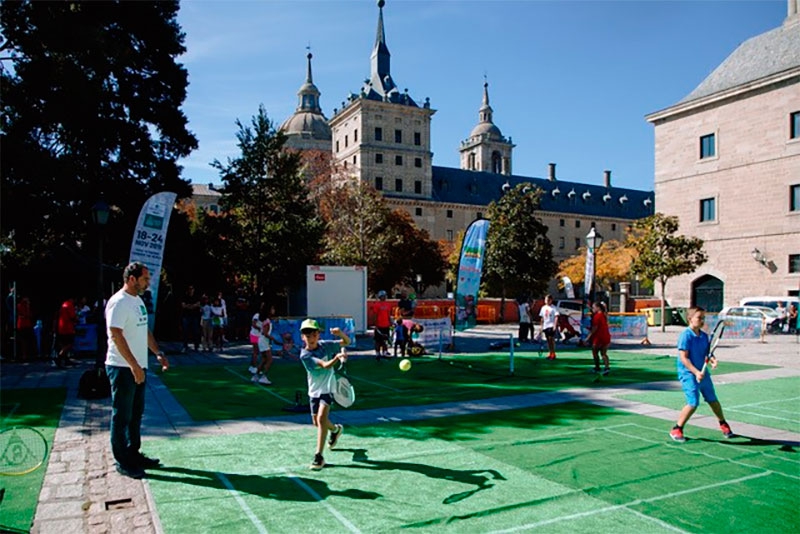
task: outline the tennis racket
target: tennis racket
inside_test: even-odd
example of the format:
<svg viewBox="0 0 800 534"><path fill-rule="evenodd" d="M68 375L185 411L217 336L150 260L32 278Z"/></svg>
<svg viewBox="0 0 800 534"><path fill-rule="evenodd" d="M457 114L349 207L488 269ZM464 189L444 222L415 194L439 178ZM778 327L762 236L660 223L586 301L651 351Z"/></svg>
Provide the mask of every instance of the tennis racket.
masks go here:
<svg viewBox="0 0 800 534"><path fill-rule="evenodd" d="M348 408L353 405L356 399L354 388L349 380L344 362L341 362L336 373L336 384L334 388L333 395L335 402L344 408Z"/></svg>
<svg viewBox="0 0 800 534"><path fill-rule="evenodd" d="M0 475L11 476L19 476L29 474L43 465L48 453L48 444L44 436L36 429L29 427L10 427L0 431Z"/></svg>
<svg viewBox="0 0 800 534"><path fill-rule="evenodd" d="M709 345L709 350L707 354L702 368L701 369L701 373L704 374L711 358L714 357L714 353L716 348L719 343L724 331L725 326L723 321L719 321L716 325L711 335L711 339Z"/></svg>

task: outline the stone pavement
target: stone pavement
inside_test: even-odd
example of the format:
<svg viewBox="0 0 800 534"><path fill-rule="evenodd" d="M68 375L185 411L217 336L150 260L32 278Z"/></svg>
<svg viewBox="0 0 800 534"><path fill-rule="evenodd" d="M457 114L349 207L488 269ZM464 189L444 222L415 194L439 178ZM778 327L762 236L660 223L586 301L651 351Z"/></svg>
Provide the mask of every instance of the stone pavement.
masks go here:
<svg viewBox="0 0 800 534"><path fill-rule="evenodd" d="M81 373L91 365L89 361L74 370L51 369L46 363L8 364L3 362L1 388L67 387L67 397L49 460L31 532L44 534L101 533L163 533L146 480L134 480L121 476L115 471L108 441L109 400L89 401L77 399L77 384ZM677 389L676 381L611 388L577 388L549 393L530 394L460 403L444 403L425 407L337 411L337 419L352 425L477 413L578 401L588 402L671 421L675 420L678 411L620 399L621 395L654 389ZM309 424L308 414L296 414L270 418L195 423L154 373L148 375L147 406L143 424L143 440L155 439L250 432L267 432L275 429ZM726 375L719 379L730 383L800 375L800 338L780 334L763 340L723 341L718 349L719 360L771 364L779 368ZM515 332L516 325L492 325L457 334L458 352L486 351L490 342L507 339ZM613 350L629 350L650 354L675 354L674 344L682 327L668 327L664 334L657 328L649 328L650 346L641 345L639 340L622 340L614 343ZM175 372L182 366L226 361L244 366L249 362L250 347L243 345L227 349L222 353L196 353L169 356ZM768 439L800 443L800 435L759 426L733 422L733 427L740 434ZM716 429L714 418L697 416L691 420L693 425ZM369 339L362 339L357 350L350 352L355 357L371 354ZM162 342L166 350L178 348Z"/></svg>

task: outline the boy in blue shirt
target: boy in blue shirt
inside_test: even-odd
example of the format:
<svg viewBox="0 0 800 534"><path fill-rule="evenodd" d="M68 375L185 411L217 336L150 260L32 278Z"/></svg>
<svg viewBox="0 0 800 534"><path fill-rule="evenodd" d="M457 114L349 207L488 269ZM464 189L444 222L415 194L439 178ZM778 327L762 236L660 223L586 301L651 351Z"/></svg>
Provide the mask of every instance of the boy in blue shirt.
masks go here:
<svg viewBox="0 0 800 534"><path fill-rule="evenodd" d="M301 351L300 358L307 372L308 388L312 421L317 428L317 442L315 456L310 468L314 470L322 469L325 465L322 453L329 431L330 435L328 441L329 447L334 448L343 431L342 425L338 424L334 425L329 418L330 409L333 402L333 392L336 386L336 379L333 366L338 362L344 363L347 358L343 348L350 344L350 338L339 328L331 328L329 333L341 339L337 340L320 340L320 325L316 320L306 319L300 324L301 336L304 342L304 347Z"/></svg>
<svg viewBox="0 0 800 534"><path fill-rule="evenodd" d="M698 407L700 393L719 420L719 426L725 438L729 438L735 436L725 419L721 405L717 399L710 373L701 371L710 347L709 337L702 329L705 319L705 309L698 307L688 309L689 328L683 331L678 340L679 357L677 361L678 378L681 383L686 400L686 404L681 411L677 421L670 433L670 437L676 442L686 442L682 429ZM716 368L717 364L716 358L712 357L709 362L712 369Z"/></svg>

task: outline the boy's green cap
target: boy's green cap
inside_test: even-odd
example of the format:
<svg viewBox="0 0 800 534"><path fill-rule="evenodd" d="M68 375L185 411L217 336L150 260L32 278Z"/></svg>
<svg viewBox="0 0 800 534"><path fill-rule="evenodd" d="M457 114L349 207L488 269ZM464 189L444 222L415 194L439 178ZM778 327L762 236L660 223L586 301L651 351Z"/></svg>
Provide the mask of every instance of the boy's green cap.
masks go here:
<svg viewBox="0 0 800 534"><path fill-rule="evenodd" d="M301 331L306 330L316 330L318 331L322 329L319 324L316 320L312 319L307 319L302 322L300 329Z"/></svg>

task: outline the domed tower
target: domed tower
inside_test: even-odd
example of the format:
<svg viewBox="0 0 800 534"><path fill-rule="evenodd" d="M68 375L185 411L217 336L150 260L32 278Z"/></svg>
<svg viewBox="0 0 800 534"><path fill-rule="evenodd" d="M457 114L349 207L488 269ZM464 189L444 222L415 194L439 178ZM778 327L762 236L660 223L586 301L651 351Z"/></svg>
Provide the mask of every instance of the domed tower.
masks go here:
<svg viewBox="0 0 800 534"><path fill-rule="evenodd" d="M298 106L294 114L290 117L280 126L280 130L288 136L286 147L301 150L317 150L330 152L331 146L331 130L319 104L320 93L313 82L311 64L312 55L309 51L307 55L307 74L305 82L298 91Z"/></svg>
<svg viewBox="0 0 800 534"><path fill-rule="evenodd" d="M497 173L495 174L512 175L512 151L514 147L510 138L506 139L502 134L500 130L493 122L493 110L489 104L488 83L485 81L482 104L479 111L479 122L472 130L469 137L461 143L460 151L461 157L461 169Z"/></svg>

